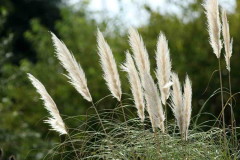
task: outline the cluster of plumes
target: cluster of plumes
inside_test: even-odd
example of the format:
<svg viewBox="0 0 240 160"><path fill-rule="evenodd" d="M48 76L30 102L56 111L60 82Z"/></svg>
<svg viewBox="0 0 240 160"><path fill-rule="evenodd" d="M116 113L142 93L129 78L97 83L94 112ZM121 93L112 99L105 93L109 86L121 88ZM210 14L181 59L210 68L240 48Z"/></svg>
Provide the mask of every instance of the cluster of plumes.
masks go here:
<svg viewBox="0 0 240 160"><path fill-rule="evenodd" d="M160 33L157 45L156 58L157 67L156 70L156 76L158 80L158 85L161 95L161 99L160 97L158 89L150 73L150 65L147 51L145 47L142 39L138 32L134 29L130 29L129 34L129 39L132 50L137 67L140 77L142 86L137 87L139 88L143 87L144 91L143 95L144 95L146 102L147 109L154 132L156 128L160 128L163 133L165 130L164 122L165 116L162 105L167 105L167 100L171 92L171 107L173 111L178 125L182 136L187 141L188 128L190 123L191 111L192 89L190 80L187 75L184 87L184 95L182 92L179 80L177 75L171 71L171 61L170 56L167 39L163 33ZM125 68L129 68L128 65L125 64ZM127 54L127 59L131 55ZM130 77L131 72L128 72ZM134 65L133 61L131 65ZM173 76L171 81L171 75ZM172 91L170 90L172 85Z"/></svg>
<svg viewBox="0 0 240 160"><path fill-rule="evenodd" d="M156 128L160 128L163 133L165 130L164 123L165 117L161 101L157 87L152 78L150 74L150 66L149 57L145 46L141 36L139 34L135 29L131 28L129 31L129 42L132 49L132 51L134 55L134 59L140 76L141 82L141 86L139 86L139 88L143 88L144 90L143 96L145 97L147 109L152 126L154 132Z"/></svg>
<svg viewBox="0 0 240 160"><path fill-rule="evenodd" d="M158 80L158 85L154 83L154 80L150 72L150 63L148 54L142 38L136 29L131 28L129 31L129 41L133 54L133 58L129 52L126 53L126 60L124 64L121 65L122 69L128 73L128 78L133 96L138 115L141 121L144 122L145 118L145 105L154 131L158 128L163 132L165 132L165 128L164 124L165 118L164 110L162 105L166 105L171 91L171 87L173 84L172 97L172 108L181 132L185 134L185 140L187 137L188 127L190 122L191 110L191 85L190 81L187 77L184 88L184 95L182 95L180 84L174 73L172 82L171 79L171 63L167 40L164 34L160 34L157 46L156 57L157 65L156 72L156 76ZM85 74L81 66L67 48L65 44L52 33L51 32L53 41L55 48L55 52L61 64L67 71L67 77L76 90L88 101L93 102L92 97L89 91ZM103 70L103 76L110 91L113 97L115 97L120 102L122 94L120 78L115 60L113 54L102 33L98 29L97 33L98 53L100 59L100 63ZM45 107L49 112L51 116L46 122L50 124L52 129L56 131L60 134L68 134L64 123L54 102L47 92L43 85L35 78L29 74L29 78L43 99ZM180 99L175 96L179 95Z"/></svg>
<svg viewBox="0 0 240 160"><path fill-rule="evenodd" d="M179 126L180 132L183 139L187 140L188 133L188 129L190 124L191 112L192 91L191 82L188 76L186 76L184 87L184 93L182 93L182 88L177 74L176 73L172 73L173 88L171 94L171 106L175 117L177 121L177 125Z"/></svg>
<svg viewBox="0 0 240 160"><path fill-rule="evenodd" d="M207 18L208 24L208 30L210 39L210 43L213 49L213 52L216 54L217 58L220 58L222 46L221 35L221 30L222 32L223 39L225 51L225 58L227 70L230 72L230 59L232 55L232 44L233 40L230 40L229 25L227 18L227 14L225 10L223 8L222 11L222 24L221 24L219 11L219 7L218 0L205 0L205 3L203 4Z"/></svg>

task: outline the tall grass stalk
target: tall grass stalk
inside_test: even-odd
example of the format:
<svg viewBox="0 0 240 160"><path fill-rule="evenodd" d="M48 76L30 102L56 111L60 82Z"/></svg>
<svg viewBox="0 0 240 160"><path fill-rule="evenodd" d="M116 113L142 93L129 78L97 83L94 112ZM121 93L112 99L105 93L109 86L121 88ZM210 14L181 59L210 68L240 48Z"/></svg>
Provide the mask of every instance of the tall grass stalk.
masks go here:
<svg viewBox="0 0 240 160"><path fill-rule="evenodd" d="M237 140L236 125L234 113L233 108L232 97L233 99L232 95L233 97L232 92L231 77L231 71L229 71L228 74L229 91L230 98L230 102L231 116L231 130L233 141L233 146L236 147L237 147L237 142L238 144Z"/></svg>
<svg viewBox="0 0 240 160"><path fill-rule="evenodd" d="M207 17L208 25L208 29L210 40L210 45L212 46L213 50L213 52L216 56L218 60L219 78L220 83L221 99L222 113L222 122L224 133L224 142L226 142L226 132L224 108L223 95L222 75L221 70L221 61L220 59L221 55L222 43L220 38L221 32L221 23L219 13L219 7L218 0L205 0L204 6L206 15Z"/></svg>
<svg viewBox="0 0 240 160"><path fill-rule="evenodd" d="M232 50L233 40L231 40L230 35L229 27L229 23L227 18L227 14L226 10L222 9L222 32L224 45L225 51L225 55L226 67L228 71L228 75L229 91L230 101L231 119L231 128L232 136L234 137L233 142L234 143L235 143L235 136L236 138L235 131L235 120L232 103L232 94L231 77L231 68L230 61L232 54ZM233 144L234 145L235 147L235 144Z"/></svg>
<svg viewBox="0 0 240 160"><path fill-rule="evenodd" d="M82 160L81 159L78 154L77 151L77 150L74 145L72 141L72 139L70 135L68 133L67 135L69 139L75 154L78 160Z"/></svg>
<svg viewBox="0 0 240 160"><path fill-rule="evenodd" d="M223 89L222 76L221 65L221 61L219 57L218 62L219 70L219 74L220 88L221 98L222 112L222 120L224 135L224 141L226 141L226 133L225 118L225 111L223 99Z"/></svg>
<svg viewBox="0 0 240 160"><path fill-rule="evenodd" d="M91 102L94 109L96 113L102 127L105 134L106 136L107 134L107 133L102 121L102 120L96 107L96 106L93 101Z"/></svg>

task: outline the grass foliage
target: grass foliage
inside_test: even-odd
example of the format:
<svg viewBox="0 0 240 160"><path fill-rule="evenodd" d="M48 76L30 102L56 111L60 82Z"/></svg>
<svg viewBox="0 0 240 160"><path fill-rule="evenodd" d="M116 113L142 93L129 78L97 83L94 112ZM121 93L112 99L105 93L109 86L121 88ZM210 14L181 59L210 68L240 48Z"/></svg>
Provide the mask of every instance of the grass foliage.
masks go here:
<svg viewBox="0 0 240 160"><path fill-rule="evenodd" d="M86 118L87 120L78 127L71 129L70 137L64 136L61 137L63 141L55 146L48 154L45 158L50 159L60 158L61 159L68 160L76 158L72 145L83 160L108 160L112 159L117 160L138 160L181 159L236 159L240 158L240 154L236 147L232 145L232 138L230 134L228 144L226 147L223 140L223 130L218 127L207 126L211 129L204 131L202 130L206 127L208 122L195 126L190 126L188 141L182 141L177 125L173 122L169 122L167 130L169 134L164 134L159 130L155 134L151 128L151 123L149 119L146 119L145 123L142 123L139 118L131 118L131 116L126 117L130 120L126 122L119 120L122 115L121 107L119 106L112 111L108 110L103 110L100 114L102 121L107 133L107 136L101 127L96 130L96 126L100 126L101 126L97 115L94 114L77 117L72 117L64 121L72 121L78 119ZM132 105L125 105L124 108L129 111L129 115L136 114L128 110L134 109Z"/></svg>

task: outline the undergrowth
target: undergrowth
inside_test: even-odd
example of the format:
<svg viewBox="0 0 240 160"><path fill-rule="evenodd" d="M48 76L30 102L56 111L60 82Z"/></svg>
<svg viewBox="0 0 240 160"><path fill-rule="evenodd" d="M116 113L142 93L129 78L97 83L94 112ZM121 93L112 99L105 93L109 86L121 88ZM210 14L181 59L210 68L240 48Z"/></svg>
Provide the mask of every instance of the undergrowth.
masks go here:
<svg viewBox="0 0 240 160"><path fill-rule="evenodd" d="M188 141L182 141L178 128L174 122L169 122L166 129L168 133L163 133L158 130L158 132L154 133L151 128L151 123L147 117L144 123L142 123L139 118L131 118L131 116L126 117L130 119L125 122L119 120L122 115L120 107L116 107L113 111L105 110L100 113L100 116L105 118L102 121L107 133L107 136L101 127L96 130L96 126L100 126L97 115L93 114L69 118L64 121L72 121L81 117L88 119L84 122L82 122L80 126L76 128L71 128L70 137L62 136L65 140L54 147L44 159L57 159L71 160L76 159L75 152L80 155L81 159L86 160L145 160L157 160L162 159L166 160L175 159L199 159L197 160L206 159L236 159L240 158L240 152L236 147L232 145L232 138L230 134L228 137L228 142L226 147L223 140L223 130L218 127L212 127L207 125L208 121L196 126L190 126ZM135 109L130 105L124 105L125 110L130 109ZM207 127L211 128L206 131L203 130ZM73 150L72 145L74 145L76 150ZM195 120L197 116L192 119Z"/></svg>

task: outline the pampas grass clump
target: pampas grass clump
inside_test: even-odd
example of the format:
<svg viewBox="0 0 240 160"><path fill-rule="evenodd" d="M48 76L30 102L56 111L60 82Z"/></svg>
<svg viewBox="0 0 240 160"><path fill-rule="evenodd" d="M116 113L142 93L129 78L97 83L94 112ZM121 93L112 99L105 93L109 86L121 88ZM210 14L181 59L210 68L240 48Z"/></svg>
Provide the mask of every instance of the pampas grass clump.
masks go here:
<svg viewBox="0 0 240 160"><path fill-rule="evenodd" d="M166 36L161 32L158 39L155 58L157 66L153 71L155 71L155 77L151 74L150 59L155 59L149 56L142 38L136 29L132 28L129 31L129 43L132 53L126 51L126 59L120 68L127 73L127 75L132 95L126 99L123 99L118 66L110 47L104 38L103 34L97 29L97 45L100 62L103 72L103 77L110 92L119 102L121 106L113 109L113 111L105 110L99 113L97 103L94 103L93 99L87 85L87 79L81 66L76 60L73 55L62 41L57 38L55 34L51 33L56 54L61 64L67 72L67 77L76 90L83 96L83 98L90 102L96 113L87 116L86 122L82 122L78 128L67 129L67 128L58 110L56 105L40 81L30 74L28 76L33 85L39 93L50 116L45 122L50 124L51 129L57 132L60 136L64 136L64 141L49 152L50 158L65 159L133 159L139 160L160 159L236 159L240 157L237 143L232 143L232 137L238 137L235 131L237 126L232 125L232 136L228 141L227 130L224 119L224 108L220 59L222 46L221 33L223 37L226 65L229 72L229 82L231 82L230 75L230 59L232 55L232 40L230 40L229 27L226 11L222 10L222 25L220 20L219 11L218 0L206 0L203 5L205 9L208 23L208 29L210 40L210 44L219 62L220 87L222 107L221 115L223 118L223 129L213 127L208 131L205 132L201 130L201 126L191 126L192 98L192 83L188 74L182 87L178 74L174 72L171 65L170 52ZM166 111L169 106L175 118L175 123L168 123ZM133 108L137 112L132 114L137 118L131 118L124 112L124 108L129 109ZM124 122L113 117L120 117L124 116ZM231 83L229 83L230 93L230 99L232 98L231 87ZM101 129L95 130L97 124L101 125ZM122 108L122 112L119 112L118 108ZM234 121L234 116L232 116L232 121Z"/></svg>

